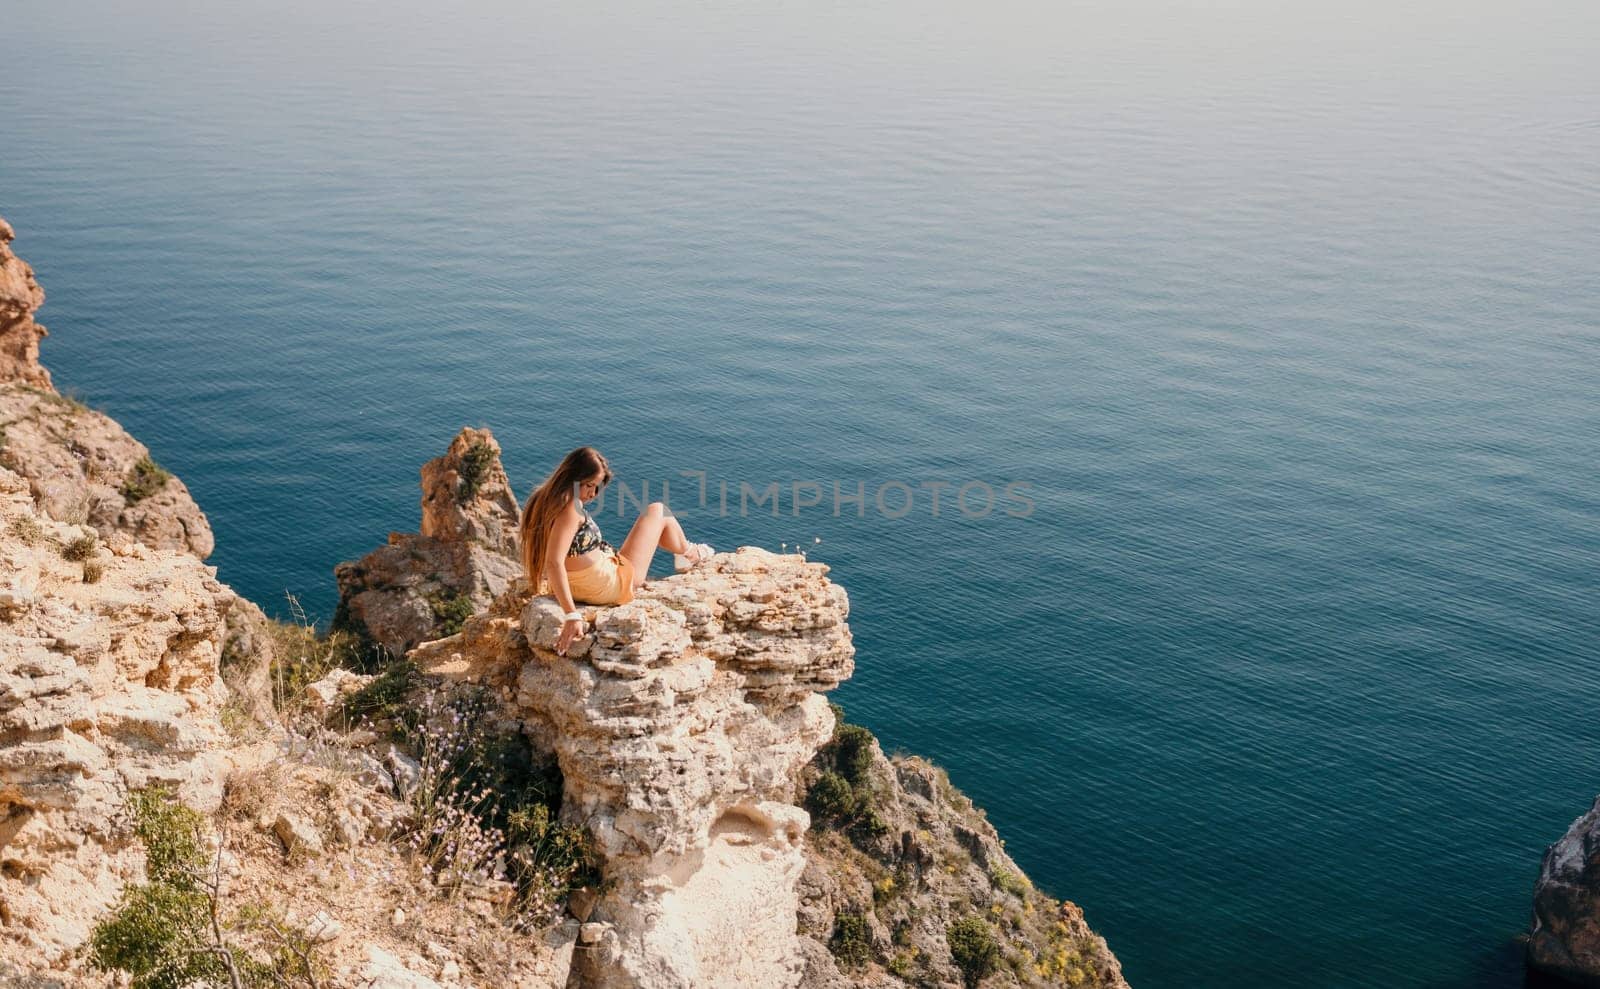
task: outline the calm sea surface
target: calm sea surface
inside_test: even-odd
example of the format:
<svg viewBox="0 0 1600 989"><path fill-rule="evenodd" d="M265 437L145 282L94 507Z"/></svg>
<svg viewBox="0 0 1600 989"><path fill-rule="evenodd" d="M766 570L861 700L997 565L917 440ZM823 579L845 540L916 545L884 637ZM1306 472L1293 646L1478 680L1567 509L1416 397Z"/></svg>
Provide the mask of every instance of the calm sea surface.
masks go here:
<svg viewBox="0 0 1600 989"><path fill-rule="evenodd" d="M1600 5L1586 2L1313 2L416 4L413 0L130 4L65 0L7 10L0 94L0 206L48 292L46 359L60 385L119 419L188 483L216 526L222 578L282 615L287 590L324 618L334 602L331 568L418 524L417 470L465 424L491 426L524 493L572 446L593 442L634 490L666 481L691 533L720 547L806 543L851 593L859 672L836 698L889 746L932 756L980 803L1041 887L1081 902L1140 988L1520 986L1517 949L1541 852L1600 790ZM779 483L781 516L738 497ZM600 520L616 542L627 532L611 500Z"/></svg>

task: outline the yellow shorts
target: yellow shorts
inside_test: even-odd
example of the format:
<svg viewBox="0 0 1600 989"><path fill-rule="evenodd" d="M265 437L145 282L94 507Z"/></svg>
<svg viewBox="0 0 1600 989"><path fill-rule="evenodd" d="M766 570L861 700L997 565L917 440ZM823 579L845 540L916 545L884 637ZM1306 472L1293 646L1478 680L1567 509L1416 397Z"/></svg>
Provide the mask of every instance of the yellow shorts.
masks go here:
<svg viewBox="0 0 1600 989"><path fill-rule="evenodd" d="M620 553L599 559L594 565L584 569L566 572L569 586L575 602L603 605L614 605L626 603L634 597L633 587L634 565Z"/></svg>

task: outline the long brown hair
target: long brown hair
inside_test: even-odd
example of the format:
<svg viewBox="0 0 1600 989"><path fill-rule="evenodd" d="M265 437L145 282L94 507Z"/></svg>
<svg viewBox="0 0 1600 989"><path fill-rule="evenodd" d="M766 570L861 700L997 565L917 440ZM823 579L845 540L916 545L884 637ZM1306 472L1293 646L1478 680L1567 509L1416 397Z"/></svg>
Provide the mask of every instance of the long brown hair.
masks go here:
<svg viewBox="0 0 1600 989"><path fill-rule="evenodd" d="M602 486L611 480L612 475L605 457L595 448L586 446L570 451L558 466L531 494L521 513L520 536L524 565L533 594L542 594L546 578L542 571L549 533L558 514L572 502L580 484L597 475L601 477Z"/></svg>

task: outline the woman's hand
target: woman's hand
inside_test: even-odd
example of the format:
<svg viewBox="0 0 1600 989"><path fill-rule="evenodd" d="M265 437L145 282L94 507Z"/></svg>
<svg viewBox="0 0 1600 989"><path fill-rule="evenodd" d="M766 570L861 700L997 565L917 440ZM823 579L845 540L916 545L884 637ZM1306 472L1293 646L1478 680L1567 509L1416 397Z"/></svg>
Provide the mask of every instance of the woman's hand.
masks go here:
<svg viewBox="0 0 1600 989"><path fill-rule="evenodd" d="M568 647L574 638L582 634L584 623L578 619L571 619L564 622L556 643L556 652L560 655L565 656Z"/></svg>

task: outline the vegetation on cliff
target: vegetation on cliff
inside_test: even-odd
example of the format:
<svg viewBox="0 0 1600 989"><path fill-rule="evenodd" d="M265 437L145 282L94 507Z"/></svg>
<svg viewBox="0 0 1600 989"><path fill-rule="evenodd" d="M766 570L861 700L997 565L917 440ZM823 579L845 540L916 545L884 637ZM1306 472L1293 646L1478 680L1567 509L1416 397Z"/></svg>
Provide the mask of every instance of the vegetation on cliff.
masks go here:
<svg viewBox="0 0 1600 989"><path fill-rule="evenodd" d="M1124 986L1118 963L1075 905L1050 898L1028 882L983 814L931 762L912 756L885 757L871 731L845 721L838 707L835 734L804 770L805 801L814 818L807 846L813 863L802 880L801 930L827 948L810 954L807 987L850 984L934 986L958 981L968 986Z"/></svg>

